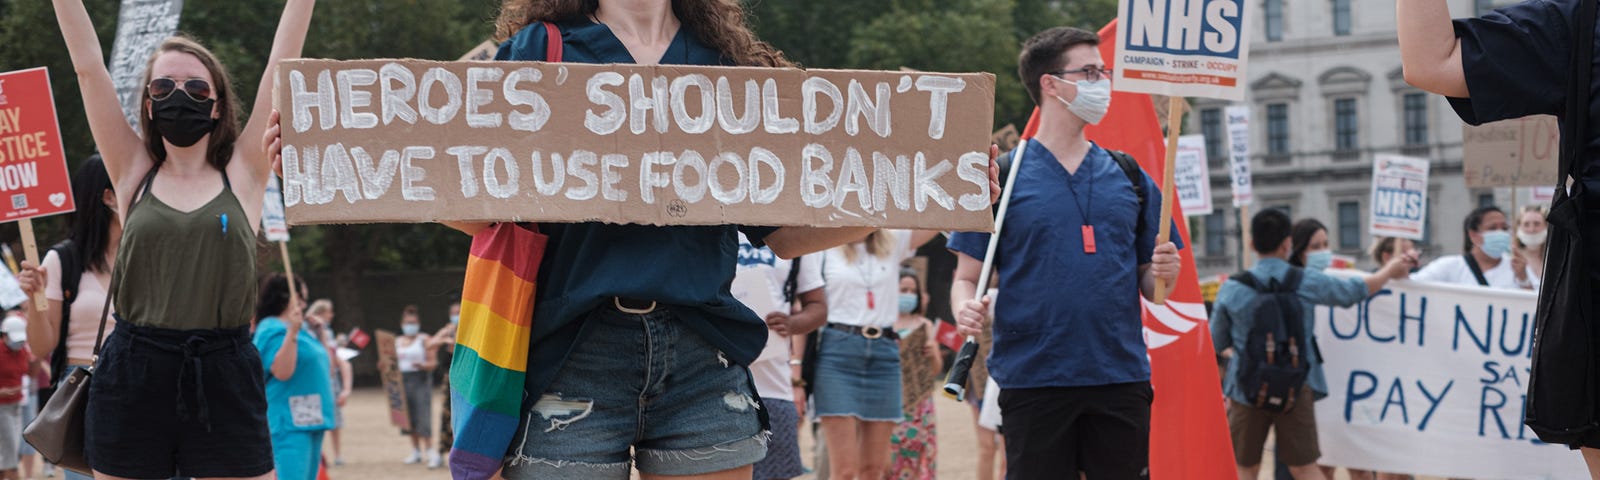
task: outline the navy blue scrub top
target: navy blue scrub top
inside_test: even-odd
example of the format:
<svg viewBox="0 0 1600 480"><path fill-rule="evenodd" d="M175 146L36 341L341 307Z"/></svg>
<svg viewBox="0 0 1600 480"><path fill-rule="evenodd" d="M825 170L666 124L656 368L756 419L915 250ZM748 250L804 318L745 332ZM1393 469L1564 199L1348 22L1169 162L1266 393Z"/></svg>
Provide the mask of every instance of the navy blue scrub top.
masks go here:
<svg viewBox="0 0 1600 480"><path fill-rule="evenodd" d="M1450 98L1450 103L1462 120L1472 125L1538 114L1563 115L1568 71L1574 35L1571 29L1578 4L1575 0L1533 0L1498 8L1481 17L1454 20L1454 30L1460 40L1463 68L1471 99ZM1600 93L1592 83L1589 119L1586 142L1577 175L1591 188L1600 188L1600 139ZM1600 72L1593 74L1594 81L1600 81ZM1588 68L1595 68L1591 60Z"/></svg>
<svg viewBox="0 0 1600 480"><path fill-rule="evenodd" d="M759 317L730 294L739 245L737 233L742 232L758 246L774 227L621 225L598 223L546 223L538 226L549 238L538 278L538 297L532 323L526 382L528 400L537 399L551 383L574 345L584 337L584 316L612 296L648 300L671 306L680 322L740 364L749 365L767 343L766 325ZM584 19L557 23L563 39L563 62L603 64L637 62L607 26ZM698 41L687 28L681 28L662 57L660 64L732 65L727 58ZM500 47L495 60L545 61L547 34L541 22L523 28Z"/></svg>

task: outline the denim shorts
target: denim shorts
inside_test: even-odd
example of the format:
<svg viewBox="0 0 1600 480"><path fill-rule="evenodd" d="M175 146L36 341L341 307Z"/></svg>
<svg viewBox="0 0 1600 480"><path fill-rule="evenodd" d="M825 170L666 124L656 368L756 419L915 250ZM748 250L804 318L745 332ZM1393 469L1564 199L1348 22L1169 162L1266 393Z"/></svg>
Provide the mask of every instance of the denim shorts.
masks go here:
<svg viewBox="0 0 1600 480"><path fill-rule="evenodd" d="M274 470L264 391L265 371L258 352L251 342L247 327L185 331L139 326L120 321L105 342L91 382L85 415L85 444L91 466L98 472L125 478L220 477L255 477Z"/></svg>
<svg viewBox="0 0 1600 480"><path fill-rule="evenodd" d="M823 327L818 345L814 392L814 407L817 417L838 416L851 416L864 421L898 422L903 419L899 346L896 340L886 337L869 339L861 335Z"/></svg>
<svg viewBox="0 0 1600 480"><path fill-rule="evenodd" d="M642 473L657 475L700 475L752 465L766 456L768 435L763 429L764 414L747 368L732 361L701 337L683 326L669 309L641 315L627 314L604 306L587 315L584 334L568 356L550 386L524 416L503 474L510 480L556 478L627 479L634 463Z"/></svg>

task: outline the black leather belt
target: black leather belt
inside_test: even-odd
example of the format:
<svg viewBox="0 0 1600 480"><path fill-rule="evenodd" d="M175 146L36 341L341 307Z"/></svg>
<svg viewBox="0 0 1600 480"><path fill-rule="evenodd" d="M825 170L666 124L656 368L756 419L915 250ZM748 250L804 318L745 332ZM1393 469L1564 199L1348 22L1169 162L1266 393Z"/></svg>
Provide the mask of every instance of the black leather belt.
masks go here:
<svg viewBox="0 0 1600 480"><path fill-rule="evenodd" d="M611 305L617 310L625 313L641 315L651 313L661 307L656 301L644 300L619 297L612 297Z"/></svg>
<svg viewBox="0 0 1600 480"><path fill-rule="evenodd" d="M867 327L847 325L835 323L828 323L826 327L852 334L857 334L869 339L874 339L884 337L894 340L900 340L899 334L892 329L887 329L875 327Z"/></svg>

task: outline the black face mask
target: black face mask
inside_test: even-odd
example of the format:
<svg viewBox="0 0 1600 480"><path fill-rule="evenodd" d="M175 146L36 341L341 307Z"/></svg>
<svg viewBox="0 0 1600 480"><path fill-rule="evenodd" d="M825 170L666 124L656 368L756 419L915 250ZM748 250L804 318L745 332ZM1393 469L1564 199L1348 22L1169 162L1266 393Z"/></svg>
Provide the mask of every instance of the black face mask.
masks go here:
<svg viewBox="0 0 1600 480"><path fill-rule="evenodd" d="M166 140L177 147L188 147L193 145L215 128L216 120L210 117L215 100L209 98L203 101L195 101L184 92L175 92L166 98L152 103L155 130Z"/></svg>

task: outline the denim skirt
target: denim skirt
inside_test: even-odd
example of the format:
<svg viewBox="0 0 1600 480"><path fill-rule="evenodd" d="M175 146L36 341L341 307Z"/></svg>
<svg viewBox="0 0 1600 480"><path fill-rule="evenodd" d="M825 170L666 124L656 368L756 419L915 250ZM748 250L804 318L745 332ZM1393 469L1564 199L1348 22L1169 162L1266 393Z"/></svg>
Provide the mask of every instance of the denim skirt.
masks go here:
<svg viewBox="0 0 1600 480"><path fill-rule="evenodd" d="M898 341L885 336L873 339L824 326L818 346L814 391L815 410L817 417L848 416L864 421L900 422L903 416L902 409L901 372Z"/></svg>

